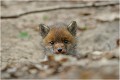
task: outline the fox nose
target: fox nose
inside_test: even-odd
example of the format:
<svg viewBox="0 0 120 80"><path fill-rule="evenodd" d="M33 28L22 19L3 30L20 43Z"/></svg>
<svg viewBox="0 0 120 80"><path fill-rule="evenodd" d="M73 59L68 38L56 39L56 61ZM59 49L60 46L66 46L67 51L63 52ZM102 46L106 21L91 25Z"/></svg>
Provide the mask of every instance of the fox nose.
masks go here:
<svg viewBox="0 0 120 80"><path fill-rule="evenodd" d="M57 49L59 53L60 52L62 51L62 48L59 48Z"/></svg>

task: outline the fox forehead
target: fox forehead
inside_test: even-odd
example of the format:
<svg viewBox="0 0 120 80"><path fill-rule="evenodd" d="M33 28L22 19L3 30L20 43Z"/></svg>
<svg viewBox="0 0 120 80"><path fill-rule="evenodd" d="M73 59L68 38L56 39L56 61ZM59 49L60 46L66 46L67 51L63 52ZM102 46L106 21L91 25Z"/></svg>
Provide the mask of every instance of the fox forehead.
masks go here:
<svg viewBox="0 0 120 80"><path fill-rule="evenodd" d="M74 36L72 36L72 34L68 31L66 27L53 27L51 28L50 29L50 30L47 35L44 39L44 42L47 43L52 41L59 42L63 42L61 41L67 40L72 43L74 42Z"/></svg>

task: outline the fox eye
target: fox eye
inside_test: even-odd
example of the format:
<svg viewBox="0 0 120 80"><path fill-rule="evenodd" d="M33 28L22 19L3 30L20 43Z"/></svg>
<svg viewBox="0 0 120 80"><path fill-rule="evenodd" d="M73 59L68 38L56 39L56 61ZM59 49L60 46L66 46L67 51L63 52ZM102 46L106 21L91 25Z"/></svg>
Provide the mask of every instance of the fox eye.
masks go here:
<svg viewBox="0 0 120 80"><path fill-rule="evenodd" d="M52 41L49 43L53 45L55 43Z"/></svg>
<svg viewBox="0 0 120 80"><path fill-rule="evenodd" d="M68 40L64 40L64 43L68 44L66 43L70 42Z"/></svg>

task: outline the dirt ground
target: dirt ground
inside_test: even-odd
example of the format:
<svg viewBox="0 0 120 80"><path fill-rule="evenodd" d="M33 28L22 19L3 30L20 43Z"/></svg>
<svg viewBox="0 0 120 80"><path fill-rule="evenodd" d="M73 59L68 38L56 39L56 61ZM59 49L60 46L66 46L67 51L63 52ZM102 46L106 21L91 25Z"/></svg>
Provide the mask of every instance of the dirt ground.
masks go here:
<svg viewBox="0 0 120 80"><path fill-rule="evenodd" d="M110 65L108 70L111 70L111 72L117 71L114 77L106 77L115 79L118 78L118 73L119 57L118 46L116 42L119 38L119 17L120 19L119 12L119 6L117 5L110 5L108 6L95 7L91 7L72 9L64 9L49 11L39 12L28 14L15 18L2 18L1 21L1 70L5 69L8 64L15 63L19 64L34 63L38 63L43 59L43 55L40 44L41 37L40 36L38 26L41 22L47 25L50 25L57 22L65 22L63 23L68 24L73 20L77 22L78 28L77 34L78 42L78 50L82 59L86 57L89 58L95 56L88 56L89 54L92 55L92 53L99 52L97 53L104 52L113 52L112 57L112 60L111 58L105 63L101 61L97 63L100 64L98 65L106 64ZM1 5L1 16L9 16L18 14L27 11L36 10L40 8L49 7L59 5L64 5L68 4L71 5L76 4L77 6L80 2L67 2L37 1L3 1ZM66 75L66 77L63 77L64 74L66 74L64 70L62 73L58 74L54 74L47 76L48 74L45 75L46 71L42 73L40 78L68 78L72 75L71 78L88 78L86 77L79 77L76 75L71 74ZM75 65L80 62L80 65L82 64L82 66L85 67L86 59L83 59L83 63L81 59L75 62L77 63L73 65ZM76 73L78 68L80 67L76 66L69 69L72 71L67 71L71 73ZM8 71L3 71L1 74L3 73L2 78L17 78L13 76L5 76L7 72ZM16 77L19 78L39 78L39 77L34 76L28 77L29 76L23 77ZM97 75L102 75L102 74L106 68L102 68L103 72L101 72ZM82 75L86 74L90 75L91 73L91 68L89 74L89 69L88 73L80 74ZM79 72L78 73L87 72L86 69L82 69L84 70ZM94 76L96 71L96 70L92 72ZM95 77L91 77L94 78L102 78L97 76ZM94 65L94 62L92 65L96 66L97 61ZM109 53L105 56L109 57ZM112 66L118 66L113 68Z"/></svg>

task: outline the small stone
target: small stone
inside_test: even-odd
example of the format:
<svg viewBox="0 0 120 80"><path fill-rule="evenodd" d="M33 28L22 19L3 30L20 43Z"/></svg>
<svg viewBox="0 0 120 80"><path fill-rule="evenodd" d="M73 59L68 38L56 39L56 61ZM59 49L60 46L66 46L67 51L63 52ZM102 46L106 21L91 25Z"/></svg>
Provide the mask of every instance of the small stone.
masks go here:
<svg viewBox="0 0 120 80"><path fill-rule="evenodd" d="M35 69L31 69L28 71L32 74L36 74L37 72L37 70Z"/></svg>
<svg viewBox="0 0 120 80"><path fill-rule="evenodd" d="M17 71L17 68L15 67L13 68L11 68L6 71L9 73L13 73Z"/></svg>
<svg viewBox="0 0 120 80"><path fill-rule="evenodd" d="M89 58L93 60L98 60L102 58L102 53L104 52L96 51L94 52L93 52L89 54L88 55Z"/></svg>

